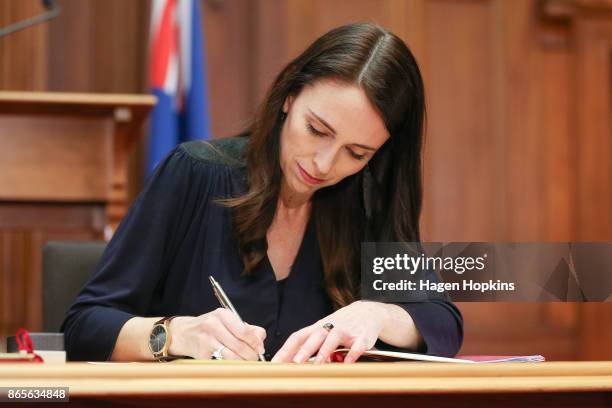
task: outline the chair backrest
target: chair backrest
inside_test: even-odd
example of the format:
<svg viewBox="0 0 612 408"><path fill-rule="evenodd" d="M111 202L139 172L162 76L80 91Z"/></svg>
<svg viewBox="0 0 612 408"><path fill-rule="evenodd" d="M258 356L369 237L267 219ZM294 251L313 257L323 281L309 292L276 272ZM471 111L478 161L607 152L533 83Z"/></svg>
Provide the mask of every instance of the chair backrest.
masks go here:
<svg viewBox="0 0 612 408"><path fill-rule="evenodd" d="M43 250L43 328L45 332L58 332L66 314L78 294L88 279L92 274L106 246L106 242L100 241L48 241Z"/></svg>

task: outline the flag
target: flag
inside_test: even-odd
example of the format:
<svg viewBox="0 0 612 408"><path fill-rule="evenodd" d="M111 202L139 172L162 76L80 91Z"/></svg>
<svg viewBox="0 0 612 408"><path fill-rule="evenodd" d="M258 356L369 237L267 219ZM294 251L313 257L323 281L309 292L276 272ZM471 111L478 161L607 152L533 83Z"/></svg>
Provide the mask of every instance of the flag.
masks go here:
<svg viewBox="0 0 612 408"><path fill-rule="evenodd" d="M150 174L157 164L178 144L185 141L210 138L210 124L208 106L203 45L201 32L199 0L154 0L152 4L150 36L150 84L151 90L158 100L151 116L148 155L145 173Z"/></svg>

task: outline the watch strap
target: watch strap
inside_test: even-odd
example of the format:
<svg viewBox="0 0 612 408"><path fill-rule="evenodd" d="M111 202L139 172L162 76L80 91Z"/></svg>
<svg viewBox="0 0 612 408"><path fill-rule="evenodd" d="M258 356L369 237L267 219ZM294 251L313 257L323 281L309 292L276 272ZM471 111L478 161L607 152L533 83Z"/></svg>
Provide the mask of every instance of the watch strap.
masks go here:
<svg viewBox="0 0 612 408"><path fill-rule="evenodd" d="M163 324L167 323L166 322L169 324L171 320L178 316L166 316L168 317L163 317L163 318L154 323L154 325Z"/></svg>

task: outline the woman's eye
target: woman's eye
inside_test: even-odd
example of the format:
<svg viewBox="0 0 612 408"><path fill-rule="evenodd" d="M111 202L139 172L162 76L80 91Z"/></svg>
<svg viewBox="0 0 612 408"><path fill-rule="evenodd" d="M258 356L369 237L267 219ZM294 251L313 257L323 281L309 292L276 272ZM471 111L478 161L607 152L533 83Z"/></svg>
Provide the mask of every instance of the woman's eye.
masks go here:
<svg viewBox="0 0 612 408"><path fill-rule="evenodd" d="M348 151L350 155L354 158L358 160L364 160L366 157L366 155L364 154L361 155L356 153L352 150L349 148L347 148Z"/></svg>
<svg viewBox="0 0 612 408"><path fill-rule="evenodd" d="M311 134L321 137L325 135L325 133L320 131L314 127L309 123L307 123L307 128Z"/></svg>

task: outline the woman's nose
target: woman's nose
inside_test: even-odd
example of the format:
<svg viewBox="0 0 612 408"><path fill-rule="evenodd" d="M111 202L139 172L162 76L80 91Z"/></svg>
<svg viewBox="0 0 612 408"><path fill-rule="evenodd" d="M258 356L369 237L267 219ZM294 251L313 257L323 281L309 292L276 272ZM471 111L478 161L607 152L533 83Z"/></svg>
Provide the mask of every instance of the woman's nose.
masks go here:
<svg viewBox="0 0 612 408"><path fill-rule="evenodd" d="M313 176L317 177L323 177L329 173L334 163L337 149L331 147L324 149L320 150L315 154L314 161L316 169L319 173Z"/></svg>

